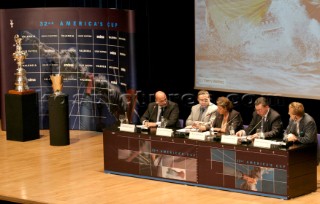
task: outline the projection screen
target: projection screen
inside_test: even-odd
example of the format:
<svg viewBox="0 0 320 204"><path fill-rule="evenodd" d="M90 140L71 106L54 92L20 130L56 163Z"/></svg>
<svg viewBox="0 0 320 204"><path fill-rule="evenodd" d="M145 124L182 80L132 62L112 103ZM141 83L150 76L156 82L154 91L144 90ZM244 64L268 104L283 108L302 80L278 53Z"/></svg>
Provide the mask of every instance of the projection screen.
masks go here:
<svg viewBox="0 0 320 204"><path fill-rule="evenodd" d="M320 99L320 0L195 0L195 88L230 92L247 93L315 99Z"/></svg>

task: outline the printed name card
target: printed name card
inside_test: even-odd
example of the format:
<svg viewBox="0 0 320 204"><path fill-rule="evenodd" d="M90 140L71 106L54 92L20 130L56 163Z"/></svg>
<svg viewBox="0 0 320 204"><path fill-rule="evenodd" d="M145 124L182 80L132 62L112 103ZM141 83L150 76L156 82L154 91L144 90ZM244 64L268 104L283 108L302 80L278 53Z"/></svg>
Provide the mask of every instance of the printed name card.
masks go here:
<svg viewBox="0 0 320 204"><path fill-rule="evenodd" d="M261 139L255 139L253 145L255 147L267 148L270 149L271 147L271 145L273 142L269 140Z"/></svg>
<svg viewBox="0 0 320 204"><path fill-rule="evenodd" d="M189 139L200 140L205 141L206 139L206 137L207 133L205 132L195 132L191 131L189 134Z"/></svg>
<svg viewBox="0 0 320 204"><path fill-rule="evenodd" d="M239 141L240 138L236 136L226 135L222 135L221 138L221 143L230 144L236 145L240 142Z"/></svg>
<svg viewBox="0 0 320 204"><path fill-rule="evenodd" d="M121 124L120 127L120 131L129 132L135 132L136 127L135 126L134 124Z"/></svg>
<svg viewBox="0 0 320 204"><path fill-rule="evenodd" d="M167 128L160 128L158 127L156 131L156 135L158 136L162 136L171 137L173 134L172 135L173 131L174 130Z"/></svg>

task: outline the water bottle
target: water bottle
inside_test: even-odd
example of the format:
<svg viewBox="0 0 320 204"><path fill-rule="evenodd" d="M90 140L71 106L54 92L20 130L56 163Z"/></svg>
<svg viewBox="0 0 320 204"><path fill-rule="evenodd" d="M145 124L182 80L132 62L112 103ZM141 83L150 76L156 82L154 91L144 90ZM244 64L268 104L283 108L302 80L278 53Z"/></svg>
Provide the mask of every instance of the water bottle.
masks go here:
<svg viewBox="0 0 320 204"><path fill-rule="evenodd" d="M125 112L125 115L123 123L125 124L129 124L128 115L127 117L127 112Z"/></svg>
<svg viewBox="0 0 320 204"><path fill-rule="evenodd" d="M209 130L210 136L214 136L214 128L211 126Z"/></svg>
<svg viewBox="0 0 320 204"><path fill-rule="evenodd" d="M161 123L160 126L161 128L165 128L166 124L165 125L165 120L163 116L161 116L161 121L160 119Z"/></svg>
<svg viewBox="0 0 320 204"><path fill-rule="evenodd" d="M214 123L216 116L214 112L213 114L209 121L210 128L209 131L211 136L214 136Z"/></svg>
<svg viewBox="0 0 320 204"><path fill-rule="evenodd" d="M232 123L229 130L229 134L231 135L235 135L235 131L233 125L233 123Z"/></svg>

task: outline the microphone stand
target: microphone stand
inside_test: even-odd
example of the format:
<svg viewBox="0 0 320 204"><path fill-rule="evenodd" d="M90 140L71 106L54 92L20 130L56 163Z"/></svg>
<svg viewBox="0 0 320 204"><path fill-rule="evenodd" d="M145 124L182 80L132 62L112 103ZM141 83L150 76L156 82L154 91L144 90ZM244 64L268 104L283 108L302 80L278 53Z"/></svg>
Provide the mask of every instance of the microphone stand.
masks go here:
<svg viewBox="0 0 320 204"><path fill-rule="evenodd" d="M248 136L241 136L241 142L243 143L247 143L247 144L251 143L252 139L253 138L249 139L251 138L248 139L248 137L252 132L255 128L256 129L257 126L262 122L263 118L262 116L262 119L249 131Z"/></svg>
<svg viewBox="0 0 320 204"><path fill-rule="evenodd" d="M260 121L252 128L248 134L249 136L251 134L254 129L256 129L257 126L262 122L263 118L263 116Z"/></svg>
<svg viewBox="0 0 320 204"><path fill-rule="evenodd" d="M239 114L238 114L235 116L225 124L227 125L225 126L229 125L229 123L233 121L235 118L239 116Z"/></svg>

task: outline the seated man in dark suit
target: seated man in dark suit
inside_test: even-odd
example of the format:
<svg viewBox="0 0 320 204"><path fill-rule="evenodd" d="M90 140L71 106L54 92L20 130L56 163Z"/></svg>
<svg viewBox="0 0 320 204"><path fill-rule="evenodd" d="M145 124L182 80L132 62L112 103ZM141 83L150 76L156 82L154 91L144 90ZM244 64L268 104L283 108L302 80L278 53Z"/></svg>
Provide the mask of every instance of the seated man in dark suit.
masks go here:
<svg viewBox="0 0 320 204"><path fill-rule="evenodd" d="M289 104L289 110L288 114L290 115L289 123L285 131L285 135L288 137L284 138L288 141L297 142L305 144L312 143L317 143L317 127L315 122L313 118L308 114L304 112L304 107L301 103L297 102L293 102Z"/></svg>
<svg viewBox="0 0 320 204"><path fill-rule="evenodd" d="M283 126L280 114L276 111L274 109L270 108L267 99L263 97L260 97L256 99L255 104L255 112L253 113L253 117L249 125L246 129L238 131L236 134L238 136L248 135L252 135L253 138L257 138L259 137L259 133L257 133L257 129L261 129L261 130L264 134L265 139L271 139L282 138L283 132Z"/></svg>
<svg viewBox="0 0 320 204"><path fill-rule="evenodd" d="M318 143L317 138L317 127L313 117L306 113L305 112L303 104L302 104L298 102L293 102L289 104L289 110L288 114L290 115L289 123L285 131L284 136L285 134L284 139L286 142L290 142L306 144L314 143L316 144ZM320 160L320 152L318 149L318 164Z"/></svg>
<svg viewBox="0 0 320 204"><path fill-rule="evenodd" d="M146 126L149 127L157 127L161 121L161 116L163 116L167 123L166 122L166 127L173 128L178 128L180 127L179 122L179 107L177 103L167 100L166 94L165 93L161 91L157 91L155 94L155 102L153 102L148 105L147 109L141 118L141 123Z"/></svg>

